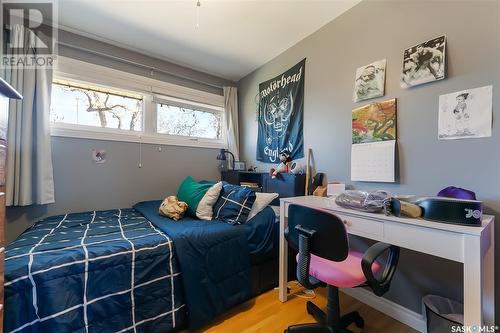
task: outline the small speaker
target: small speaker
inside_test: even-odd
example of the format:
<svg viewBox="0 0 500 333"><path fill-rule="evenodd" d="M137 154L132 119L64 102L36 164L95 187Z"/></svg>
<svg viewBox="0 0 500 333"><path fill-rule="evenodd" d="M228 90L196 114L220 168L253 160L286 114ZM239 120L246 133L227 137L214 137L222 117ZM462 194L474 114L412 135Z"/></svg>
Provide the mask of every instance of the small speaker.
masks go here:
<svg viewBox="0 0 500 333"><path fill-rule="evenodd" d="M422 218L438 222L475 226L481 226L482 215L483 211L483 205L482 201L458 199L442 197L425 197L417 200L415 203L422 208L423 212Z"/></svg>
<svg viewBox="0 0 500 333"><path fill-rule="evenodd" d="M295 162L291 162L290 167L290 172L294 174L304 173L303 172L304 169L300 162L294 161Z"/></svg>

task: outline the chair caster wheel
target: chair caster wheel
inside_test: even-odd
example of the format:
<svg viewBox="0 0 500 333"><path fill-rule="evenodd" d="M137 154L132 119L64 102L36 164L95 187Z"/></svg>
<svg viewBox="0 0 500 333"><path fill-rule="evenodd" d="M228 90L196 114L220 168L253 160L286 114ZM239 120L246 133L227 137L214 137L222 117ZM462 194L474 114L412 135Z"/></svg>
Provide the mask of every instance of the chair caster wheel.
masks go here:
<svg viewBox="0 0 500 333"><path fill-rule="evenodd" d="M354 320L354 324L359 328L364 328L365 324L363 318L361 317L359 317Z"/></svg>

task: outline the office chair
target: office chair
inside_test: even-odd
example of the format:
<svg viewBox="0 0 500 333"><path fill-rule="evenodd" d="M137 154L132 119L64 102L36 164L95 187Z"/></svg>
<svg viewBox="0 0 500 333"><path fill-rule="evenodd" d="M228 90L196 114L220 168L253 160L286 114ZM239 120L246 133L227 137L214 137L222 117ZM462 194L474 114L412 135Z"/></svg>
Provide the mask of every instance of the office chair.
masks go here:
<svg viewBox="0 0 500 333"><path fill-rule="evenodd" d="M284 234L290 245L298 251L297 260L297 278L300 284L309 289L327 285L328 296L326 313L310 301L307 302L307 312L316 319L319 323L294 325L286 328L285 333L336 333L351 332L346 328L353 323L360 328L364 327L364 320L357 311L349 313L340 318L339 293L339 288L370 287L377 296L381 296L389 290L390 284L396 268L399 256L399 247L379 242L370 247L364 254L353 250L349 249L348 238L343 221L336 215L330 212L297 205L290 205L288 209L288 227ZM388 252L385 268L375 259Z"/></svg>

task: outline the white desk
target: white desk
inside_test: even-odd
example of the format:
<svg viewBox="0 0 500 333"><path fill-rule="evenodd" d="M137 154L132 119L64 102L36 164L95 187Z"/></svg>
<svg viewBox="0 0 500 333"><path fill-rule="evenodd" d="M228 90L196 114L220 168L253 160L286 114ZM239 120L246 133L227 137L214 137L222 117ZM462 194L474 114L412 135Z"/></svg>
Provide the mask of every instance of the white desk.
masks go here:
<svg viewBox="0 0 500 333"><path fill-rule="evenodd" d="M280 208L280 239L279 262L279 299L284 303L287 299L287 276L288 246L283 232L287 226L289 204L294 204L330 210L337 214L344 222L348 233L424 253L463 263L464 277L464 325L494 325L494 216L483 215L482 227L461 226L428 221L421 219L399 218L382 214L367 213L338 207L332 198L307 196L281 199Z"/></svg>

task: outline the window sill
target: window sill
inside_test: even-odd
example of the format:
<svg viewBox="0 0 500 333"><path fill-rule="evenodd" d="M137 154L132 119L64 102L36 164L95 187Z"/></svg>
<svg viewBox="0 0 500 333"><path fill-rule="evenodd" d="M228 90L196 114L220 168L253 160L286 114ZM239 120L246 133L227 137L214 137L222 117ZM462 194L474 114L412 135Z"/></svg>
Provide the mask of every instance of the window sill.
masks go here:
<svg viewBox="0 0 500 333"><path fill-rule="evenodd" d="M80 129L57 127L51 126L51 136L60 137L64 137L95 140L139 143L150 144L181 146L188 147L209 148L218 149L223 148L227 148L227 144L219 141L210 140L199 138L178 137L161 135L155 135L140 133L120 133L115 130L104 131L102 130Z"/></svg>

